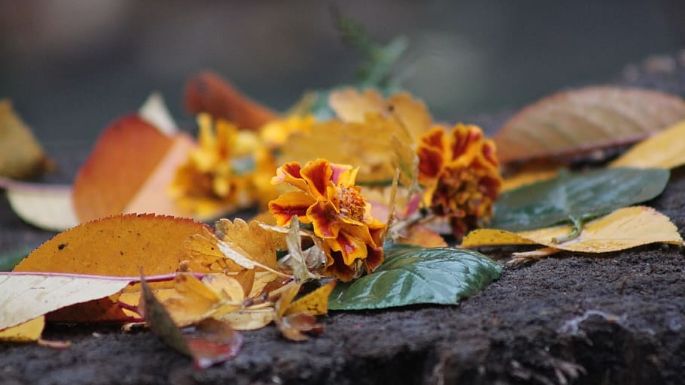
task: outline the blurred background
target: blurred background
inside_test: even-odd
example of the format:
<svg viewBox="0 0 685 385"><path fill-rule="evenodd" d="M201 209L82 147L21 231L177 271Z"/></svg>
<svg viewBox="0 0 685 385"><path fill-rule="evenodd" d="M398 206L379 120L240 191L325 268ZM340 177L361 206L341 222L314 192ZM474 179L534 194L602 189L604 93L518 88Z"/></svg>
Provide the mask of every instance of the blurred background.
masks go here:
<svg viewBox="0 0 685 385"><path fill-rule="evenodd" d="M619 75L627 63L640 61L653 54L674 53L685 46L685 2L681 0L611 0L553 1L538 0L372 1L290 1L276 0L242 1L38 0L28 1L0 0L0 98L10 97L19 112L43 142L80 141L91 142L110 120L137 109L152 90L162 91L173 113L183 124L191 121L183 111L181 99L184 82L190 74L203 69L215 69L255 99L280 110L289 107L304 91L352 82L359 59L358 52L342 43L329 9L334 4L343 15L362 23L374 39L384 43L401 34L409 39L410 48L397 67L404 87L425 100L439 119L454 121L475 114L515 108L564 87L609 81Z"/></svg>

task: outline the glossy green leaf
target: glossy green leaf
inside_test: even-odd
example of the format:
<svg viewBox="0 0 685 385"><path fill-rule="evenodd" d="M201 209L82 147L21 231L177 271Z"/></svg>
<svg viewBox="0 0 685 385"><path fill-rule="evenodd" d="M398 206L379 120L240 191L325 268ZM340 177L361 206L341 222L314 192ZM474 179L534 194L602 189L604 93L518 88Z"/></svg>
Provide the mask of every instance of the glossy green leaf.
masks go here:
<svg viewBox="0 0 685 385"><path fill-rule="evenodd" d="M606 214L616 209L653 199L663 191L669 178L669 171L661 169L645 169L615 168L576 173L563 172L556 178L524 186L504 193L496 203L495 212L490 227L512 231L522 231L546 227L564 222L570 222L579 226L583 221Z"/></svg>
<svg viewBox="0 0 685 385"><path fill-rule="evenodd" d="M394 245L386 247L386 261L373 273L362 277L350 283L339 283L330 297L329 310L347 310L378 309L418 304L457 304L462 299L475 294L500 276L501 268L493 261L481 254L473 251L453 248L423 248L405 245Z"/></svg>

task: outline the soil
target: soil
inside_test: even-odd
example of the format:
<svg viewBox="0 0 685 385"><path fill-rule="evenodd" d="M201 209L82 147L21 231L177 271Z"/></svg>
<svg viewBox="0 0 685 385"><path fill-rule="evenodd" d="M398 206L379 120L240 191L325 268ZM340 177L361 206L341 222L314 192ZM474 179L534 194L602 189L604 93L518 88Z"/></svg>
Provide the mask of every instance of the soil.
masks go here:
<svg viewBox="0 0 685 385"><path fill-rule="evenodd" d="M168 348L149 332L122 333L114 327L49 326L45 338L72 341L69 349L57 350L31 345L0 345L0 384L165 384L408 384L685 384L685 253L679 248L656 245L597 257L567 253L518 269L505 269L501 278L482 292L456 306L426 306L392 310L332 314L325 319L326 331L322 336L303 343L285 342L273 327L245 334L245 344L240 354L230 362L204 371L194 371L189 360ZM673 67L642 65L633 66L615 83L641 85L685 95L685 63L672 59ZM15 218L4 201L0 203L0 250L47 239L52 234L34 229ZM648 204L669 216L685 235L685 169L675 171L665 193ZM479 117L478 122L495 128L507 114Z"/></svg>

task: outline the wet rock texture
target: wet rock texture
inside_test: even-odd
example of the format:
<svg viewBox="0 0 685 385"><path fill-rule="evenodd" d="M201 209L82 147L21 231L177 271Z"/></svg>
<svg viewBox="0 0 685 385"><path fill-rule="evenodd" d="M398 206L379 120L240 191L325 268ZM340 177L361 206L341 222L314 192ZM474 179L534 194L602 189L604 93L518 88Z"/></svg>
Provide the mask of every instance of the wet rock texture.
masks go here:
<svg viewBox="0 0 685 385"><path fill-rule="evenodd" d="M326 320L325 335L301 344L283 341L274 327L246 334L245 348L235 360L202 372L194 371L189 360L166 347L148 332L123 333L113 327L50 326L46 338L72 340L72 346L65 350L54 350L33 345L0 345L0 383L13 384L257 384L675 384L685 383L685 257L679 248L655 245L594 258L568 252L523 268L505 270L501 278L483 292L454 307L415 307L398 310L331 314ZM685 95L685 57L675 56L629 67L616 83L654 88ZM0 249L46 240L51 234L33 229L14 218L4 200L0 204ZM685 230L685 170L676 171L664 194L648 204L671 217L683 234ZM493 129L505 114L480 117L476 120Z"/></svg>

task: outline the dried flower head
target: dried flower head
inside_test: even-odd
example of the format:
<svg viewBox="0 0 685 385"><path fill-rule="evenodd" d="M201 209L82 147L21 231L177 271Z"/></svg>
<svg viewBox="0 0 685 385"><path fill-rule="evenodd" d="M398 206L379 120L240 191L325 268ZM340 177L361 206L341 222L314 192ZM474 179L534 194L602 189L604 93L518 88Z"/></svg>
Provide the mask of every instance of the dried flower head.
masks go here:
<svg viewBox="0 0 685 385"><path fill-rule="evenodd" d="M500 175L494 141L485 138L480 128L473 125L457 124L450 133L441 127L434 127L421 136L418 149L419 165L419 182L425 187L424 202L435 214L445 217L449 220L454 236L459 239L472 228L478 227L488 221L492 214L493 204L501 189L502 179Z"/></svg>
<svg viewBox="0 0 685 385"><path fill-rule="evenodd" d="M334 164L322 159L307 162L303 167L297 162L287 163L277 169L277 174L271 182L275 184L288 184L297 190L287 192L269 203L269 209L276 219L278 226L288 225L292 217L297 216L302 223L312 225L315 236L322 239L327 259L326 266L326 273L334 276L343 281L349 281L364 272L371 272L383 262L382 235L385 230L385 224L372 217L370 213L371 206L366 201L355 184L357 169L350 166Z"/></svg>

